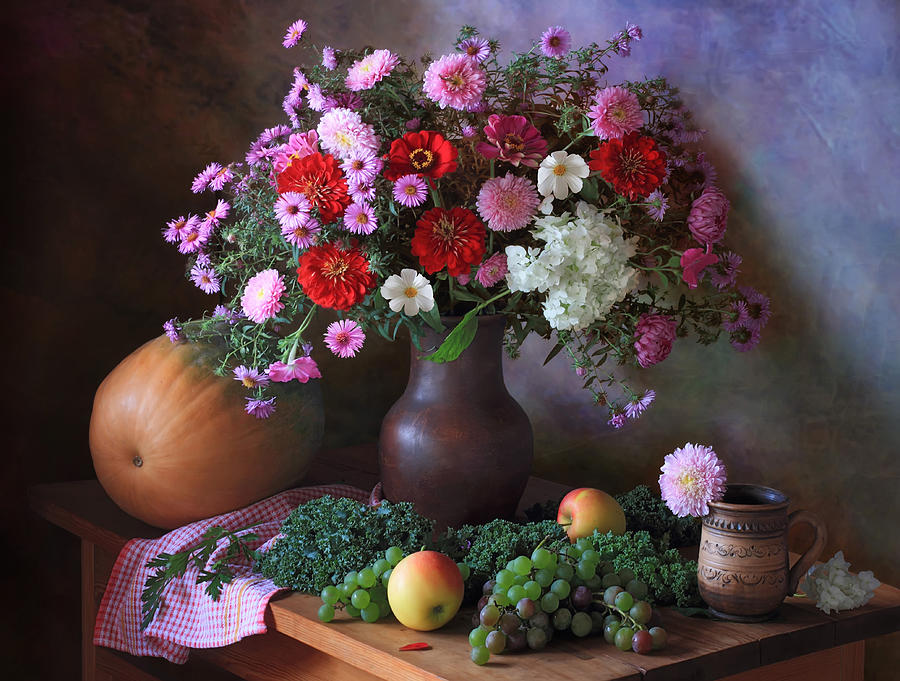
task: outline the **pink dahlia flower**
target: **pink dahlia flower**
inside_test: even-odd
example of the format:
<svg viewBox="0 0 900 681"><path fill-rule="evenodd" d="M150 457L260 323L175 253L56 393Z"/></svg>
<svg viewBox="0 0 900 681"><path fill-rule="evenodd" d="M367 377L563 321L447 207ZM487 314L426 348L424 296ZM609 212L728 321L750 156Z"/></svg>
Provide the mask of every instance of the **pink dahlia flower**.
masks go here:
<svg viewBox="0 0 900 681"><path fill-rule="evenodd" d="M480 284L486 288L490 288L504 279L508 272L507 257L503 252L498 252L493 255L482 263L475 274L475 278Z"/></svg>
<svg viewBox="0 0 900 681"><path fill-rule="evenodd" d="M488 119L488 125L483 128L489 143L481 142L476 146L477 151L487 158L491 159L498 158L515 166L521 164L536 169L548 150L548 145L540 133L524 116L516 115L511 116L492 114Z"/></svg>
<svg viewBox="0 0 900 681"><path fill-rule="evenodd" d="M588 115L591 120L591 126L598 139L617 139L639 129L643 122L643 115L636 95L625 88L615 86L606 88L597 94L594 106L589 110Z"/></svg>
<svg viewBox="0 0 900 681"><path fill-rule="evenodd" d="M642 314L636 326L634 347L640 366L646 368L662 361L669 355L676 336L677 323L673 318L661 315Z"/></svg>
<svg viewBox="0 0 900 681"><path fill-rule="evenodd" d="M277 361L270 365L267 371L269 378L275 382L288 382L292 380L296 380L301 383L306 383L311 378L321 378L321 374L315 361L310 357L298 357L288 363Z"/></svg>
<svg viewBox="0 0 900 681"><path fill-rule="evenodd" d="M314 153L319 153L318 138L318 133L314 130L303 133L296 133L291 135L286 143L276 150L274 161L274 169L276 173L280 173L295 159L300 159Z"/></svg>
<svg viewBox="0 0 900 681"><path fill-rule="evenodd" d="M259 419L265 419L270 417L275 411L275 404L276 398L274 397L267 399L258 399L247 397L246 399L247 403L245 407L245 412Z"/></svg>
<svg viewBox="0 0 900 681"><path fill-rule="evenodd" d="M475 60L464 54L452 54L443 56L431 63L424 75L424 93L442 108L450 107L459 110L465 110L478 103L486 87L486 75Z"/></svg>
<svg viewBox="0 0 900 681"><path fill-rule="evenodd" d="M682 277L688 287L692 289L698 286L699 279L705 267L718 263L718 256L705 252L699 248L691 248L684 251L680 260L680 264L683 269Z"/></svg>
<svg viewBox="0 0 900 681"><path fill-rule="evenodd" d="M696 240L704 245L716 243L722 239L726 230L728 213L730 208L730 203L723 193L715 186L710 185L706 187L700 196L693 203L687 221L689 229Z"/></svg>
<svg viewBox="0 0 900 681"><path fill-rule="evenodd" d="M487 180L481 188L476 202L479 213L491 230L507 232L523 228L532 221L541 200L534 185L530 180L507 173L504 177L497 177Z"/></svg>
<svg viewBox="0 0 900 681"><path fill-rule="evenodd" d="M358 91L370 89L378 82L391 73L399 62L399 58L387 49L377 50L354 63L349 69L345 82L346 87L352 91Z"/></svg>
<svg viewBox="0 0 900 681"><path fill-rule="evenodd" d="M250 320L256 323L261 323L274 316L285 306L279 301L285 289L283 276L275 269L267 269L255 275L248 281L241 299L242 310Z"/></svg>
<svg viewBox="0 0 900 681"><path fill-rule="evenodd" d="M572 42L570 33L566 29L561 26L551 26L541 36L539 44L542 52L545 56L552 57L561 57L568 53Z"/></svg>
<svg viewBox="0 0 900 681"><path fill-rule="evenodd" d="M341 320L332 323L328 326L324 335L326 346L337 356L343 358L354 357L363 346L366 336L362 329L357 322L350 320Z"/></svg>
<svg viewBox="0 0 900 681"><path fill-rule="evenodd" d="M351 154L366 150L377 151L380 143L371 125L364 123L359 113L345 108L335 108L323 114L317 127L317 131L322 147L340 159L347 159Z"/></svg>
<svg viewBox="0 0 900 681"><path fill-rule="evenodd" d="M680 517L689 516L704 516L709 512L708 503L722 498L725 492L726 470L711 447L688 443L665 457L659 480L662 498L673 513Z"/></svg>

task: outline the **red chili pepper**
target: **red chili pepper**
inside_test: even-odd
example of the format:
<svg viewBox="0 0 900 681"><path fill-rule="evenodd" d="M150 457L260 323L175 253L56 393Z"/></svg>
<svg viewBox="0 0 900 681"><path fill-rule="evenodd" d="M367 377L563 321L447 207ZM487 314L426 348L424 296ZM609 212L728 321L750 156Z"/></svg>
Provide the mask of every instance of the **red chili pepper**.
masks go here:
<svg viewBox="0 0 900 681"><path fill-rule="evenodd" d="M398 649L401 651L418 650L427 650L432 648L428 643L424 642L417 642L402 646Z"/></svg>

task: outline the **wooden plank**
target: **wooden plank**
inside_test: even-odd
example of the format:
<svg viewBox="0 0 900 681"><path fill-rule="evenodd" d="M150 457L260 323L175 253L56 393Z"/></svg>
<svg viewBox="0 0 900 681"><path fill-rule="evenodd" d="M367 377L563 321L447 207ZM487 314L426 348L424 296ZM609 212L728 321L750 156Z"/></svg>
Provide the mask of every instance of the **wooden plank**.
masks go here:
<svg viewBox="0 0 900 681"><path fill-rule="evenodd" d="M95 545L87 540L81 539L81 619L82 636L81 657L81 675L82 681L96 681L97 672L96 649L93 643L93 630L96 617L96 602L94 596L95 574Z"/></svg>
<svg viewBox="0 0 900 681"><path fill-rule="evenodd" d="M136 657L110 649L97 648L98 673L97 681L242 681L240 677L212 666L208 662L193 659L184 665L176 665L159 658L148 658Z"/></svg>
<svg viewBox="0 0 900 681"><path fill-rule="evenodd" d="M801 656L774 664L764 666L754 670L726 677L720 681L808 681L812 679L816 681L848 681L842 675L842 664L843 652L841 648L832 648L827 650Z"/></svg>
<svg viewBox="0 0 900 681"><path fill-rule="evenodd" d="M875 592L873 598L865 605L859 608L838 612L833 612L827 615L817 608L813 599L788 597L785 602L793 607L831 619L835 625L834 645L841 645L900 630L900 589L883 583Z"/></svg>
<svg viewBox="0 0 900 681"><path fill-rule="evenodd" d="M865 649L865 641L859 641L850 644L846 644L840 647L842 652L841 667L841 681L863 681L864 675Z"/></svg>

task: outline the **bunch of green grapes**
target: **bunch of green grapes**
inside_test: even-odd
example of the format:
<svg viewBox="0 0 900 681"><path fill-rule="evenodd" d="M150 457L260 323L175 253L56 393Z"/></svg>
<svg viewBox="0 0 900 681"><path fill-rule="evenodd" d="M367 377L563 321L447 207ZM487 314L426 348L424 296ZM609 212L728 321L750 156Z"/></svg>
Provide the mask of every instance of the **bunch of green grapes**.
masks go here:
<svg viewBox="0 0 900 681"><path fill-rule="evenodd" d="M357 571L351 571L346 574L342 583L336 586L325 586L320 593L323 604L318 611L319 620L329 622L334 618L336 610L342 609L352 617L360 617L364 622L373 623L391 614L387 596L387 588L392 570L404 557L402 549L393 545L385 551L384 557L377 560L371 565Z"/></svg>
<svg viewBox="0 0 900 681"><path fill-rule="evenodd" d="M540 650L556 635L567 631L578 638L602 633L606 640L621 649L644 654L666 645L667 633L660 627L648 627L653 613L646 599L647 587L629 568L616 572L611 562L597 551L590 538L583 538L557 552L538 546L529 557L520 555L512 560L483 586L483 592L469 637L472 661L479 665L487 663L491 654L527 649Z"/></svg>

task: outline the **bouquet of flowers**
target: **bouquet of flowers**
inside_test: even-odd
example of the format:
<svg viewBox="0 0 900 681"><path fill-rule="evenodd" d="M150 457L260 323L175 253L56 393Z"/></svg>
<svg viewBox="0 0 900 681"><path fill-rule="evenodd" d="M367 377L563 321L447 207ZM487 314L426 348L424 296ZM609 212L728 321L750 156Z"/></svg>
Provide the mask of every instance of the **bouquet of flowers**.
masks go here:
<svg viewBox="0 0 900 681"><path fill-rule="evenodd" d="M665 360L676 338L693 334L705 345L715 341L723 329L740 352L754 347L770 314L768 298L751 288L736 285L741 257L722 246L730 203L716 184L716 172L695 144L703 137L672 87L662 78L611 84L605 78L610 60L626 57L643 33L630 23L602 45L574 48L565 28L552 26L526 51L500 64L498 44L463 26L453 51L438 58L422 57L421 68L386 49L347 51L309 45L315 65L296 69L283 105L288 122L262 131L242 162L208 165L193 181L192 192L214 192L215 206L204 215L187 215L169 221L163 237L188 257L187 277L206 293L218 295L220 304L202 318L182 323L174 319L163 325L172 342L217 340L225 348L218 371L244 383L247 413L265 419L277 406L266 393L268 382L305 381L321 377L314 357L319 339L308 338L309 323L320 307L337 311L338 320L328 326L323 344L338 357L354 357L372 331L393 340L402 326L431 361L453 361L474 337L480 313L506 316L506 350L513 357L530 332L556 341L550 356L564 350L596 402L610 409L609 421L615 428L640 415L655 397L653 390L634 390L602 367L608 361L647 367ZM427 325L443 332L442 315L464 315L439 348L422 348L418 341ZM305 21L290 25L283 46L304 45Z"/></svg>

